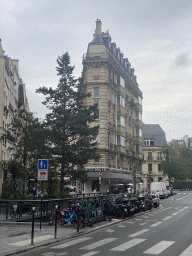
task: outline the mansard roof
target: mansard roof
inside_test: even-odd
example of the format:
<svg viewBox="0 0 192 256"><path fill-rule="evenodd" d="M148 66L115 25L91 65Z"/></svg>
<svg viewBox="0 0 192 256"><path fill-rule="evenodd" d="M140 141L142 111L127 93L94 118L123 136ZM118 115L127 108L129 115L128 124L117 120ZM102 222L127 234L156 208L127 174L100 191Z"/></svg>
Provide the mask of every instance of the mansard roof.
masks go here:
<svg viewBox="0 0 192 256"><path fill-rule="evenodd" d="M154 139L154 146L151 147L162 147L166 146L166 140L165 133L162 128L161 128L159 124L143 124L142 132L143 144L144 147L144 139Z"/></svg>

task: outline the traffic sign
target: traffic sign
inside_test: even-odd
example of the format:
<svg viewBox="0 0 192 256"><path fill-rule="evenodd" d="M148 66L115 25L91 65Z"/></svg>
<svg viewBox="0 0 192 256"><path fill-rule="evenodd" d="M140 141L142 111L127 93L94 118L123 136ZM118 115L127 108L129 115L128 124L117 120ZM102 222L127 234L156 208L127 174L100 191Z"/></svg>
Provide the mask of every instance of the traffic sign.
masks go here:
<svg viewBox="0 0 192 256"><path fill-rule="evenodd" d="M48 170L48 160L46 159L38 159L38 170Z"/></svg>
<svg viewBox="0 0 192 256"><path fill-rule="evenodd" d="M99 172L99 177L101 177L101 172Z"/></svg>
<svg viewBox="0 0 192 256"><path fill-rule="evenodd" d="M37 180L40 181L47 181L48 179L48 170L38 170L37 173Z"/></svg>

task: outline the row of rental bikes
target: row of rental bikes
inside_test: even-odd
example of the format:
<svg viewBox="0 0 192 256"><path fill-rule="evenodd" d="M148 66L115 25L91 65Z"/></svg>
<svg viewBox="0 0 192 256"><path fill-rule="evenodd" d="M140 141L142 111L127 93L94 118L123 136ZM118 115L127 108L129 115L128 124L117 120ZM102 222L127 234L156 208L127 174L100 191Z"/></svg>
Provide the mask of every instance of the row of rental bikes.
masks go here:
<svg viewBox="0 0 192 256"><path fill-rule="evenodd" d="M63 225L69 223L70 223L76 228L82 228L86 225L91 227L98 222L109 220L107 221L111 221L113 217L114 218L124 219L124 218L133 216L135 214L143 211L144 212L153 208L157 208L159 205L159 199L156 195L151 195L132 197L128 198L127 194L120 194L116 195L109 195L104 198L100 204L100 200L96 197L92 197L80 200L79 199L74 201L69 201L69 208L65 209L58 209L56 214L57 214L56 218L59 225ZM50 216L50 225L52 220Z"/></svg>

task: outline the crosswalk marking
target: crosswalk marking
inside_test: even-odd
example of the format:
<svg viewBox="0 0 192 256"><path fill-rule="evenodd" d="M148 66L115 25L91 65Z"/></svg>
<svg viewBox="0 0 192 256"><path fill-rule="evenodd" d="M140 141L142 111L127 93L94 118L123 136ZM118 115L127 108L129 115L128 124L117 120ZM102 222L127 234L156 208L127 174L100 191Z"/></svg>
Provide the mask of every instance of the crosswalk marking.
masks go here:
<svg viewBox="0 0 192 256"><path fill-rule="evenodd" d="M130 224L135 224L135 222L129 221L126 222Z"/></svg>
<svg viewBox="0 0 192 256"><path fill-rule="evenodd" d="M129 237L135 237L148 231L150 230L148 229L144 229L140 231L128 236Z"/></svg>
<svg viewBox="0 0 192 256"><path fill-rule="evenodd" d="M182 252L179 256L187 256L192 255L192 245L188 246L190 247L186 247L188 248Z"/></svg>
<svg viewBox="0 0 192 256"><path fill-rule="evenodd" d="M110 229L106 229L105 231L111 233L115 231L115 230Z"/></svg>
<svg viewBox="0 0 192 256"><path fill-rule="evenodd" d="M81 255L84 256L91 256L96 254L100 252L98 251L91 251L93 252L88 252L88 253Z"/></svg>
<svg viewBox="0 0 192 256"><path fill-rule="evenodd" d="M34 241L34 243L43 241L49 239L50 239L54 237L53 235L44 235L46 236L36 237L35 237L33 241ZM16 242L8 245L20 246L23 246L31 244L31 239L27 239L27 240Z"/></svg>
<svg viewBox="0 0 192 256"><path fill-rule="evenodd" d="M91 250L106 244L118 239L119 238L108 238L101 240L97 242L91 244L83 247L79 249L84 249Z"/></svg>
<svg viewBox="0 0 192 256"><path fill-rule="evenodd" d="M134 239L132 240L127 242L111 249L109 250L112 251L124 251L142 242L146 240L147 239Z"/></svg>
<svg viewBox="0 0 192 256"><path fill-rule="evenodd" d="M148 222L143 222L145 223L141 223L140 225L144 225Z"/></svg>
<svg viewBox="0 0 192 256"><path fill-rule="evenodd" d="M157 222L153 224L149 227L155 227L162 223L163 222Z"/></svg>
<svg viewBox="0 0 192 256"><path fill-rule="evenodd" d="M117 227L121 228L125 228L127 226L123 225L118 225Z"/></svg>
<svg viewBox="0 0 192 256"><path fill-rule="evenodd" d="M159 254L174 243L176 242L173 241L162 241L160 242L154 246L147 250L142 253L144 253L157 255Z"/></svg>
<svg viewBox="0 0 192 256"><path fill-rule="evenodd" d="M78 243L86 241L90 239L92 239L92 237L81 237L83 238L79 238L65 243L57 245L58 246L51 247L51 249L62 249L68 247L72 245L74 245Z"/></svg>
<svg viewBox="0 0 192 256"><path fill-rule="evenodd" d="M169 216L165 218L162 220L167 220L173 217L171 216Z"/></svg>

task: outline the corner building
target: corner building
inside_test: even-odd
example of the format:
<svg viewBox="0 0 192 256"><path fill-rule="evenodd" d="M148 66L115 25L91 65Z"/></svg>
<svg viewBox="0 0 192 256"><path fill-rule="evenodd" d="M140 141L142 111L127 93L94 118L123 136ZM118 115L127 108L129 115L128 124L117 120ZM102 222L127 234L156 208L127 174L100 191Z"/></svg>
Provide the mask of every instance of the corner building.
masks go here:
<svg viewBox="0 0 192 256"><path fill-rule="evenodd" d="M100 187L100 191L102 191L110 186L112 191L112 186L119 182L125 185L133 181L132 172L134 170L141 173L142 147L142 93L138 85L134 71L130 63L120 50L115 43L111 42L111 37L108 32L104 33L101 29L101 20L96 20L96 29L93 40L88 46L87 52L83 57L83 71L84 81L87 87L87 92L92 94L87 100L86 104L90 105L98 102L98 119L91 125L99 125L99 134L96 139L98 144L100 159L93 159L87 164L86 169L91 182L86 188L86 190L93 190L99 176L97 172L101 172L102 180Z"/></svg>

